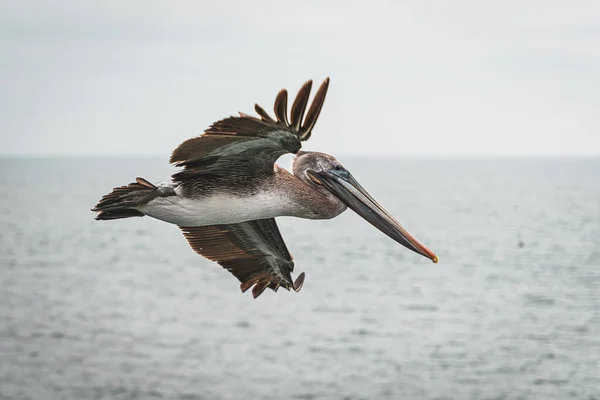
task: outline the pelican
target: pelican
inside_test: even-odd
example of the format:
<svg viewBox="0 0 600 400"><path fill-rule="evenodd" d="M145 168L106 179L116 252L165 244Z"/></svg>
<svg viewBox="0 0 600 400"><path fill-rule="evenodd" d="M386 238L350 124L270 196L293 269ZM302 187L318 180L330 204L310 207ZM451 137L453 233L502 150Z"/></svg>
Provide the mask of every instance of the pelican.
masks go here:
<svg viewBox="0 0 600 400"><path fill-rule="evenodd" d="M399 244L437 263L437 256L408 232L380 205L369 194L337 159L327 154L300 150L302 142L309 139L323 105L329 84L328 77L317 91L306 113L313 81L307 81L301 88L291 107L288 119L287 90L280 90L274 102L274 119L259 104L254 105L259 118L242 113L213 123L202 135L185 141L172 152L170 162L181 169L168 181L155 185L139 176L134 183L115 188L93 207L97 221L147 216L179 226L192 249L200 255L221 265L239 280L242 293L252 288L253 298L257 297L267 288L277 291L279 287L300 291L306 275L302 273L293 281L294 262L275 221L275 217L288 216L310 219L332 219L349 208ZM295 154L292 174L276 164L277 159L287 153Z"/></svg>

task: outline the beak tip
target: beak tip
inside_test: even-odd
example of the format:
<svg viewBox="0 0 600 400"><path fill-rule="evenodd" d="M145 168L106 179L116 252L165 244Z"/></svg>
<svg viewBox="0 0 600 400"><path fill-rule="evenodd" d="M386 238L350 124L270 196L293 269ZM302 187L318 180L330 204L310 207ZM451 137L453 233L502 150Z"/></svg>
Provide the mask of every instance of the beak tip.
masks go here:
<svg viewBox="0 0 600 400"><path fill-rule="evenodd" d="M439 260L437 256L437 255L434 254L434 257L432 259L433 263L437 264Z"/></svg>

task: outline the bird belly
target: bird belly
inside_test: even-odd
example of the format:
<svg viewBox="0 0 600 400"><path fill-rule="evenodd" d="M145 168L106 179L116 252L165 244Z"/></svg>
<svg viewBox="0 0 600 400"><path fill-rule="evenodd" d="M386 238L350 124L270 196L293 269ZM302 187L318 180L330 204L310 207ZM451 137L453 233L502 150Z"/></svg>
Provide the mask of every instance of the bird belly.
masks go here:
<svg viewBox="0 0 600 400"><path fill-rule="evenodd" d="M148 216L170 223L182 226L202 226L222 224L229 224L258 219L263 219L294 214L292 209L293 205L281 197L267 192L262 192L251 196L239 197L234 195L218 194L197 199L183 197L179 195L157 198L144 205L135 208Z"/></svg>

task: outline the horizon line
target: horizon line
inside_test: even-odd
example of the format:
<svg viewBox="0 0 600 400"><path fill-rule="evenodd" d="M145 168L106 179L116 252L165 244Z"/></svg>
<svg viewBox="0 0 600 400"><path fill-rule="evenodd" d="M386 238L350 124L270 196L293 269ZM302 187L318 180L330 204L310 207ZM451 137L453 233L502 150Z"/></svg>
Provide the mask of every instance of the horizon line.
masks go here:
<svg viewBox="0 0 600 400"><path fill-rule="evenodd" d="M369 153L364 154L356 153L343 153L335 155L336 157L371 158L453 158L461 159L468 158L595 158L600 157L600 153L532 153L528 154L520 153L483 153L479 154L471 153L446 153L448 154L432 153L409 154ZM124 154L120 153L110 154L68 153L0 153L0 158L62 158L66 159L89 158L96 158L98 159L107 158L169 158L171 154ZM282 155L282 157L294 155L290 153Z"/></svg>

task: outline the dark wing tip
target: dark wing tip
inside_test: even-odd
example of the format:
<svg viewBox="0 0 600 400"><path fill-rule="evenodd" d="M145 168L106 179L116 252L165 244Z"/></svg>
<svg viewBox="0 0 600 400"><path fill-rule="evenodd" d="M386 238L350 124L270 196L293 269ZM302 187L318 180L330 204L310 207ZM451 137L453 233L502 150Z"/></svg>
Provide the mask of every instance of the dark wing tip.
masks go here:
<svg viewBox="0 0 600 400"><path fill-rule="evenodd" d="M303 271L296 279L294 282L293 287L296 292L299 292L303 285L305 278L305 274Z"/></svg>
<svg viewBox="0 0 600 400"><path fill-rule="evenodd" d="M288 94L286 89L282 89L278 94L275 101L274 108L274 112L278 123L282 123L286 126L289 126L287 115L287 102Z"/></svg>
<svg viewBox="0 0 600 400"><path fill-rule="evenodd" d="M325 100L329 85L330 81L328 76L323 82L316 93L305 119L299 131L300 139L301 141L305 141L309 139L311 135L313 129L316 123L320 113Z"/></svg>
<svg viewBox="0 0 600 400"><path fill-rule="evenodd" d="M148 188L153 189L157 189L157 187L156 186L145 179L140 177L136 177L136 182L141 185Z"/></svg>
<svg viewBox="0 0 600 400"><path fill-rule="evenodd" d="M291 109L290 120L291 126L294 130L299 131L309 98L312 87L312 80L307 80L300 89L296 97Z"/></svg>
<svg viewBox="0 0 600 400"><path fill-rule="evenodd" d="M264 280L259 282L252 288L252 294L254 299L255 299L263 293L265 289L269 286L271 282L268 280Z"/></svg>
<svg viewBox="0 0 600 400"><path fill-rule="evenodd" d="M255 110L259 115L263 121L271 122L274 123L275 121L259 104L255 104Z"/></svg>

